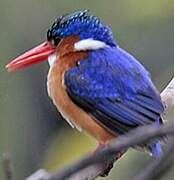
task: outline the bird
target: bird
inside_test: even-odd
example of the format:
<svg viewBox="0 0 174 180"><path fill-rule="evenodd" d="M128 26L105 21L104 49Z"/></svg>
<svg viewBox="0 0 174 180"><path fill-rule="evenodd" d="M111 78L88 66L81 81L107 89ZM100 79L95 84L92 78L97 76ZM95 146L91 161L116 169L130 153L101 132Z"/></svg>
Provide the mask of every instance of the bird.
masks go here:
<svg viewBox="0 0 174 180"><path fill-rule="evenodd" d="M163 122L161 115L164 111L164 107L158 91L151 79L150 73L146 69L135 57L119 46L113 35L111 28L97 17L93 15L87 10L82 10L57 17L47 31L47 37L45 42L19 56L10 62L6 67L9 72L21 69L40 62L47 60L50 66L47 78L47 86L48 94L63 117L73 128L77 128L80 131L85 131L97 140L100 145L106 145L113 139L125 134L138 127L152 124L158 127L162 126ZM158 157L161 155L162 151L160 140L153 140L139 148L148 152L153 156Z"/></svg>

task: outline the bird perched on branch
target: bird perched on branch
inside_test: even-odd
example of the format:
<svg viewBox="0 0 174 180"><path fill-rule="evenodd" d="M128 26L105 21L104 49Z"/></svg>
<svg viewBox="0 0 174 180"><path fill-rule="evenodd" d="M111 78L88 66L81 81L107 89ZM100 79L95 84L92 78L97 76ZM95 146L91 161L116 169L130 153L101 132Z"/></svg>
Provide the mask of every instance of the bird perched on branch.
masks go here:
<svg viewBox="0 0 174 180"><path fill-rule="evenodd" d="M18 57L7 65L8 70L12 71L23 68L36 63L48 60L50 66L47 83L48 93L59 111L72 127L76 127L77 129L86 131L92 136L97 139L100 144L107 144L110 140L131 130L139 126L150 124L160 126L162 123L161 115L164 110L159 94L152 81L148 72L135 58L120 47L118 45L113 36L111 29L105 24L100 21L98 17L89 14L89 10L85 10L61 16L57 18L47 32L47 41ZM145 149L155 156L159 156L161 153L160 143L156 140L145 145Z"/></svg>

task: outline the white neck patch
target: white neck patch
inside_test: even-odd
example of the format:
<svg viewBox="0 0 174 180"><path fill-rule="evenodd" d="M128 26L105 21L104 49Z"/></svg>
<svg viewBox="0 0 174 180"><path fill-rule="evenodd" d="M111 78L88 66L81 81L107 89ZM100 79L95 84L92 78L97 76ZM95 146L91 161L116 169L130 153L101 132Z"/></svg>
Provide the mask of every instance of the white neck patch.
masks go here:
<svg viewBox="0 0 174 180"><path fill-rule="evenodd" d="M50 67L53 65L56 60L57 56L56 57L56 53L51 54L48 58L48 62Z"/></svg>
<svg viewBox="0 0 174 180"><path fill-rule="evenodd" d="M94 50L105 48L110 46L108 45L104 42L97 40L95 40L91 38L90 38L88 39L81 40L75 43L74 46L75 50L78 51ZM57 58L57 57L56 53L51 54L48 58L48 62L50 67L53 65Z"/></svg>
<svg viewBox="0 0 174 180"><path fill-rule="evenodd" d="M93 50L101 49L107 47L109 47L106 43L98 40L95 40L91 38L87 39L81 40L75 43L74 46L75 50L78 51Z"/></svg>

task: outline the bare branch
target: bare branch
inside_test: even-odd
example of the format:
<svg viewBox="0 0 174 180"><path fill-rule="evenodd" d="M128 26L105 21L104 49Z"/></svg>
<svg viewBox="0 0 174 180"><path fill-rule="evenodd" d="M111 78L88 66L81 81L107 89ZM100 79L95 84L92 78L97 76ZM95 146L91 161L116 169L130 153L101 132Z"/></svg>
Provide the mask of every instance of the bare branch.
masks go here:
<svg viewBox="0 0 174 180"><path fill-rule="evenodd" d="M45 170L44 169L40 169L38 170L30 176L27 178L25 179L28 180L48 180L50 178L50 174Z"/></svg>
<svg viewBox="0 0 174 180"><path fill-rule="evenodd" d="M9 153L4 153L2 159L3 163L4 175L6 180L12 180L13 178L13 169L12 171L13 167L12 169L12 164L11 160L10 155Z"/></svg>
<svg viewBox="0 0 174 180"><path fill-rule="evenodd" d="M165 103L166 107L167 110L171 108L174 104L174 76L172 79L166 87L161 93L161 97L163 102Z"/></svg>

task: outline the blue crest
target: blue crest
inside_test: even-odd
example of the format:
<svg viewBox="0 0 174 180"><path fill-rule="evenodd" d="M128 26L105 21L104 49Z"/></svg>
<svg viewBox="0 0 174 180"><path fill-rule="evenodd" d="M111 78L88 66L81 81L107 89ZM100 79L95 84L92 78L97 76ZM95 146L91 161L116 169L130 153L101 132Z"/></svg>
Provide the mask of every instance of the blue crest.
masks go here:
<svg viewBox="0 0 174 180"><path fill-rule="evenodd" d="M111 29L106 25L101 23L98 17L91 15L89 15L89 11L87 10L82 10L84 11L80 11L65 15L58 17L49 29L47 33L47 37L48 41L53 40L55 41L55 45L58 44L56 41L59 42L61 38L62 38L73 35L77 35L82 39L93 38L93 39L102 41L111 46L116 46L116 44L113 37Z"/></svg>

